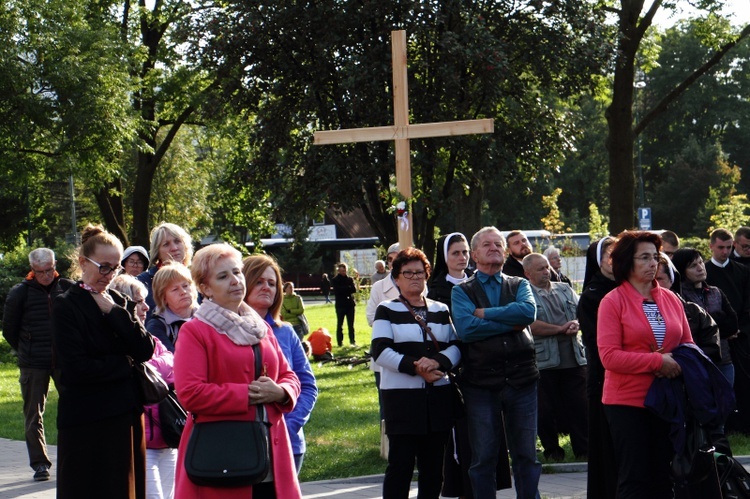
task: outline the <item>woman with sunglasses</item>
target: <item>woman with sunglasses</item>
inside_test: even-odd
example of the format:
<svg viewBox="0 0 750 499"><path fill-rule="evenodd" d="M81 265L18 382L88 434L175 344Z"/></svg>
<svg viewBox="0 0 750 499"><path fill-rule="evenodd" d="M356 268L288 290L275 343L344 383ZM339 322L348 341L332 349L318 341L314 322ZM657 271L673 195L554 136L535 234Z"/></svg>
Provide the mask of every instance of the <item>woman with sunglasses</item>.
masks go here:
<svg viewBox="0 0 750 499"><path fill-rule="evenodd" d="M108 288L119 271L123 250L120 241L101 227L89 225L83 232L78 261L82 274L80 281L53 303L53 343L57 361L61 369L61 381L57 423L58 429L58 452L57 497L62 499L88 497L145 498L145 444L143 420L143 402L140 397L133 365L150 359L154 350L154 341L141 322L128 311L134 308L124 295ZM95 459L102 454L103 448L107 450L104 464L96 467Z"/></svg>

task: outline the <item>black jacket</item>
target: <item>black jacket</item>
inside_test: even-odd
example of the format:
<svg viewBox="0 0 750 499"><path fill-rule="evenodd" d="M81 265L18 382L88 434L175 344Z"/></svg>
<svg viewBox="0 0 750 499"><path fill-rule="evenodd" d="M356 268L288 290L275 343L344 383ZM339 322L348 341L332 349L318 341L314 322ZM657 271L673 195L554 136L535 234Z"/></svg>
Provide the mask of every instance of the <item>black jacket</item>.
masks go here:
<svg viewBox="0 0 750 499"><path fill-rule="evenodd" d="M331 281L335 298L336 307L354 306L355 302L352 295L357 291L353 278L339 274L337 274Z"/></svg>
<svg viewBox="0 0 750 499"><path fill-rule="evenodd" d="M61 372L60 394L58 408L58 428L67 428L133 412L142 413L142 404L134 375L133 362L144 362L151 358L154 350L154 339L127 309L128 300L122 295L112 290L108 291L116 304L108 314L103 314L89 292L75 284L67 292L56 299L53 306L53 344Z"/></svg>
<svg viewBox="0 0 750 499"><path fill-rule="evenodd" d="M60 295L71 286L72 281L56 277L48 288L43 287L39 282L32 278L28 278L15 286L9 292L5 303L3 321L3 336L17 353L18 367L46 369L54 368L54 361L52 353L52 304L55 298Z"/></svg>

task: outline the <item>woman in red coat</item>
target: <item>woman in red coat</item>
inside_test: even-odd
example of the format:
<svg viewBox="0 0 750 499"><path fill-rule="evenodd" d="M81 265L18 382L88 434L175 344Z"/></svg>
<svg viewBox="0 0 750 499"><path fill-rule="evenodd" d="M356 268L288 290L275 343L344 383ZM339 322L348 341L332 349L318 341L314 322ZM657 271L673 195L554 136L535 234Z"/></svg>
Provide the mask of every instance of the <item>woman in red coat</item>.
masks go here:
<svg viewBox="0 0 750 499"><path fill-rule="evenodd" d="M175 385L179 399L190 415L179 447L175 498L301 498L301 492L297 480L290 443L282 414L292 410L300 392L299 380L287 363L269 326L243 301L246 289L240 252L226 244L215 244L202 249L196 253L191 270L192 277L205 299L191 320L181 328L175 354ZM184 468L184 458L194 423L224 420L254 420L257 404L263 404L270 424L272 471L264 482L252 486L228 488L216 488L197 485L190 480ZM253 347L260 343L264 374L256 379Z"/></svg>

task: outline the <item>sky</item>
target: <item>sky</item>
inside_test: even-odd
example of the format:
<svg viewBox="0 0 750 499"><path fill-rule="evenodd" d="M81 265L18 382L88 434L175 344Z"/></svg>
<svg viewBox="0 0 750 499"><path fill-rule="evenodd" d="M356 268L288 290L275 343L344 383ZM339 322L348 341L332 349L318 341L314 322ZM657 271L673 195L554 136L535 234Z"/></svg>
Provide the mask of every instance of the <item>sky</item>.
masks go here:
<svg viewBox="0 0 750 499"><path fill-rule="evenodd" d="M731 15L733 25L738 26L744 26L750 23L750 6L747 0L725 0L725 7L721 12L726 15ZM659 9L655 18L655 23L661 26L666 27L670 26L678 20L688 18L696 15L697 11L692 8L682 9L678 8L673 16L669 17L671 11L663 8ZM644 11L651 4L647 1L644 7ZM687 6L687 2L683 0L679 4Z"/></svg>

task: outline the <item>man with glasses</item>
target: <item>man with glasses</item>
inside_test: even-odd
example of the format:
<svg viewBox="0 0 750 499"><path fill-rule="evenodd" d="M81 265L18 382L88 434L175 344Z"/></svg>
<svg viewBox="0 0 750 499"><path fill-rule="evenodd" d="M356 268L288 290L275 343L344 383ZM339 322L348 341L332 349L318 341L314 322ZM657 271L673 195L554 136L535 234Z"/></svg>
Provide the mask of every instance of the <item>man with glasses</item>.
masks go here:
<svg viewBox="0 0 750 499"><path fill-rule="evenodd" d="M735 233L733 246L735 246L729 257L731 259L745 265L750 265L750 227L744 226L738 229Z"/></svg>
<svg viewBox="0 0 750 499"><path fill-rule="evenodd" d="M17 360L20 371L20 381L25 423L25 434L30 466L34 471L34 480L39 481L49 480L51 463L47 453L43 419L50 378L58 385L60 371L54 365L52 351L52 335L51 312L53 300L72 285L72 281L60 278L55 268L56 264L54 252L46 248L38 248L30 252L29 257L31 271L22 282L11 289L5 303L3 321L3 335L17 354Z"/></svg>

